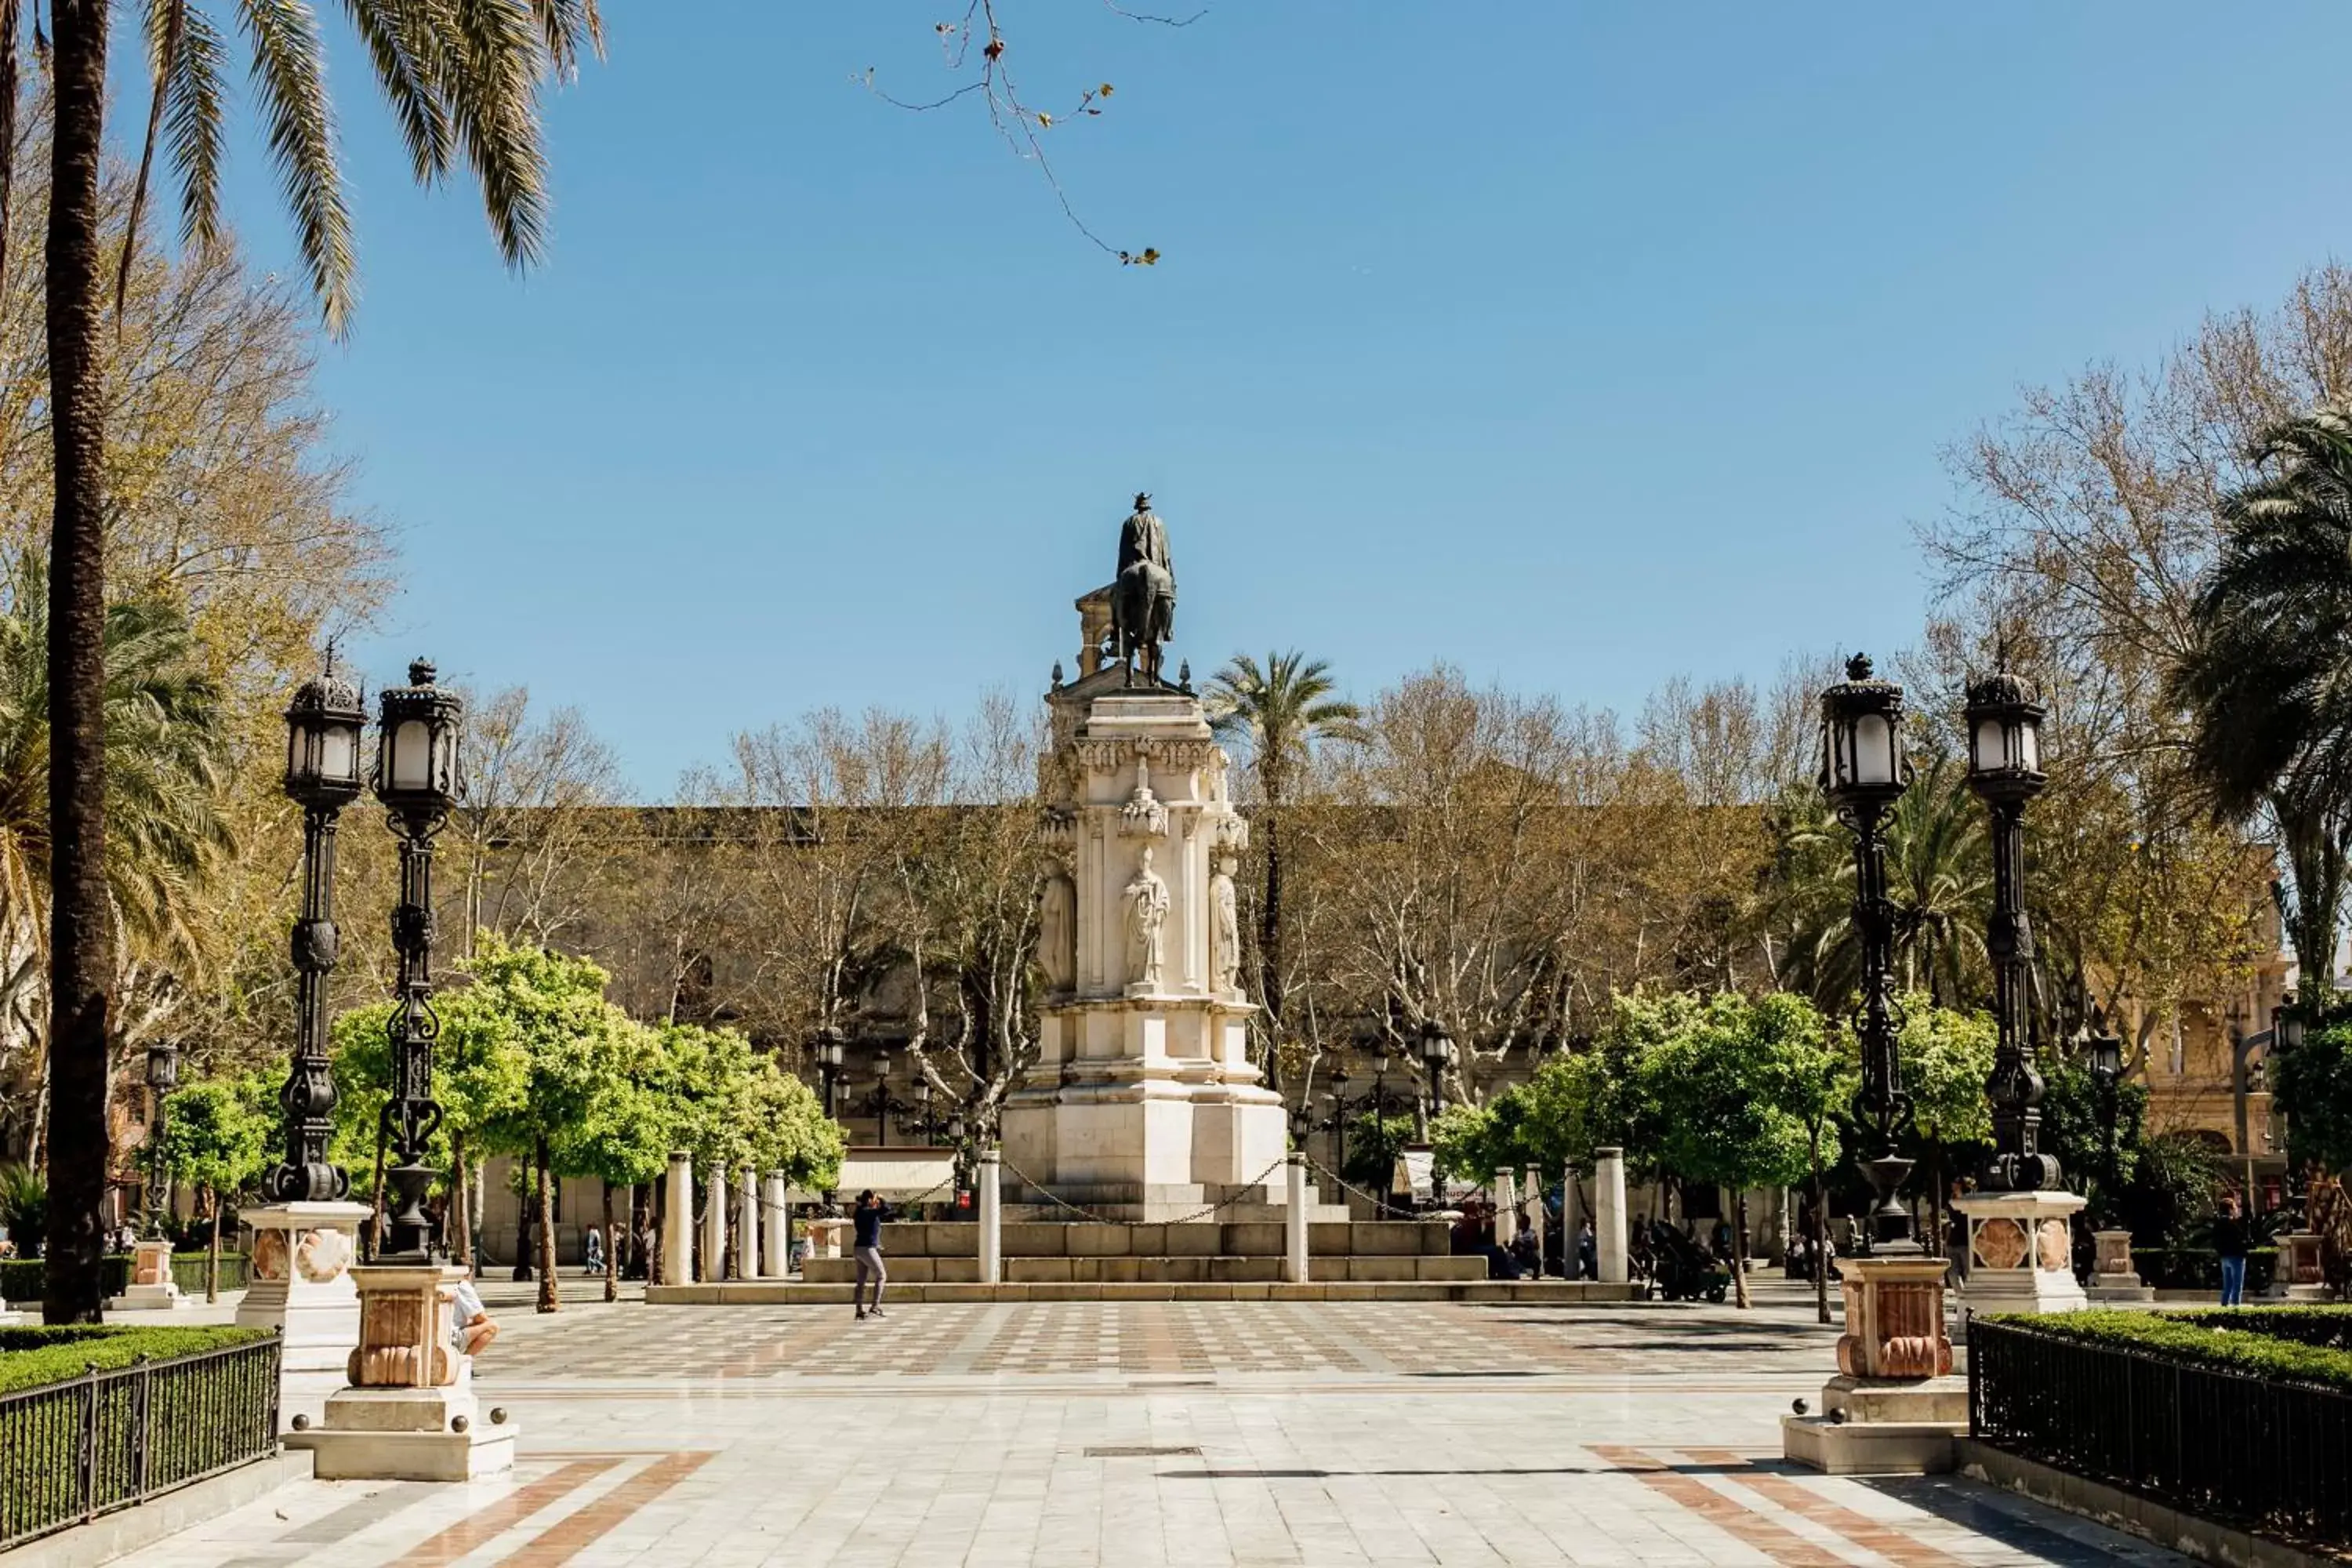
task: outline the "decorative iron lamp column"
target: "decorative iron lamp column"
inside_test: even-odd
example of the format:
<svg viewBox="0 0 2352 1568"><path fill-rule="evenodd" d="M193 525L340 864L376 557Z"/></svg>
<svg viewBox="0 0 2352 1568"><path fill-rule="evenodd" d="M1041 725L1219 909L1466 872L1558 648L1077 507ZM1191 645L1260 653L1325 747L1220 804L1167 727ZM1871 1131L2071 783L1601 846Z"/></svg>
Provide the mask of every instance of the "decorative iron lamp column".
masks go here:
<svg viewBox="0 0 2352 1568"><path fill-rule="evenodd" d="M164 1142L168 1131L168 1096L177 1084L178 1052L175 1044L164 1040L146 1048L143 1079L150 1093L149 1166L144 1231L147 1240L163 1239L164 1212L170 1198L164 1166Z"/></svg>
<svg viewBox="0 0 2352 1568"><path fill-rule="evenodd" d="M1826 689L1821 697L1822 762L1819 784L1855 841L1856 892L1852 914L1861 947L1861 997L1853 1020L1861 1054L1862 1080L1856 1109L1869 1133L1869 1157L1858 1162L1877 1197L1867 1237L1873 1255L1915 1253L1909 1216L1896 1194L1913 1163L1896 1154L1897 1142L1911 1116L1911 1098L1902 1089L1892 973L1893 906L1886 894L1882 821L1909 784L1911 772L1903 733L1903 689L1898 684L1875 679L1868 657L1857 653L1846 665L1847 679Z"/></svg>
<svg viewBox="0 0 2352 1568"><path fill-rule="evenodd" d="M2087 1200L2062 1189L2059 1161L2038 1147L2043 1081L2036 1066L2031 989L2036 951L2024 900L2023 818L2025 805L2044 788L2039 731L2046 711L2032 683L2004 668L1969 687L1964 714L1969 734L1969 784L1990 809L1994 899L1986 937L1995 978L1996 1057L1986 1088L1994 1127L1994 1152L1977 1191L1955 1203L1969 1225L1969 1266L1964 1286L1973 1310L2049 1311L2079 1309L2087 1300L2074 1273L2072 1221Z"/></svg>
<svg viewBox="0 0 2352 1568"><path fill-rule="evenodd" d="M296 1037L289 1078L278 1098L284 1112L285 1156L262 1175L263 1192L273 1204L339 1202L349 1194L349 1176L327 1159L337 1097L328 1054L328 983L339 956L339 932L332 915L337 825L341 811L362 793L361 733L367 719L358 689L333 674L331 657L325 673L300 687L286 714L289 746L283 788L303 810L302 902L292 931L291 954L297 975Z"/></svg>
<svg viewBox="0 0 2352 1568"><path fill-rule="evenodd" d="M418 660L408 667L409 686L386 689L380 698L376 793L400 841L401 896L391 922L399 964L394 1012L389 1026L393 1089L383 1112L384 1135L398 1162L386 1173L397 1205L390 1219L389 1257L415 1261L425 1259L433 1247L432 1225L423 1205L436 1173L425 1161L443 1112L432 1097L432 1052L439 1024L432 1006L431 952L435 931L431 880L433 841L463 793L459 760L462 700L435 684L436 669L429 661Z"/></svg>
<svg viewBox="0 0 2352 1568"><path fill-rule="evenodd" d="M1428 1129L1425 1136L1433 1140L1435 1123L1443 1110L1443 1076L1457 1053L1455 1044L1441 1023L1428 1018L1420 1026L1419 1042L1426 1077ZM1444 1179L1438 1170L1433 1145L1431 1166L1432 1207L1442 1210L1447 1199Z"/></svg>
<svg viewBox="0 0 2352 1568"><path fill-rule="evenodd" d="M845 1058L845 1040L842 1031L833 1026L827 1026L819 1031L815 1041L814 1053L819 1069L824 1113L827 1120L837 1120L836 1106L839 1079Z"/></svg>

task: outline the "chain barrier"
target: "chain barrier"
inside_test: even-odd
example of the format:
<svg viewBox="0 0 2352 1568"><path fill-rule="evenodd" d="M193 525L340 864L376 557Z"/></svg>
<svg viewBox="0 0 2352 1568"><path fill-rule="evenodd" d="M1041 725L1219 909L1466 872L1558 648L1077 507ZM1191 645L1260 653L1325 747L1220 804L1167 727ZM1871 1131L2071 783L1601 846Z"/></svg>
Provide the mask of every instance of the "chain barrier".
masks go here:
<svg viewBox="0 0 2352 1568"><path fill-rule="evenodd" d="M1118 1219L1106 1216L1064 1200L1011 1162L1000 1157L1000 1164L1030 1190L1042 1194L1048 1203L1090 1222L1138 1228L1148 1226L1192 1223L1215 1215L1247 1199L1250 1190L1265 1187L1273 1174L1287 1164L1287 1155L1273 1163L1255 1178L1227 1197L1197 1212L1173 1219L1143 1221Z"/></svg>

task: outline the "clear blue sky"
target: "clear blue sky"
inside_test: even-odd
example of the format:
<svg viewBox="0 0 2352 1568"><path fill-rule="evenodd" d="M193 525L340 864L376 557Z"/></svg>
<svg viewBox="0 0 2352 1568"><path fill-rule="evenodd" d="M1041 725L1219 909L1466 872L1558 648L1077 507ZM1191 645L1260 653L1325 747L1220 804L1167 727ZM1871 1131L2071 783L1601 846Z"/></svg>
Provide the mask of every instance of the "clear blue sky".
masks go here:
<svg viewBox="0 0 2352 1568"><path fill-rule="evenodd" d="M949 0L606 0L612 57L552 109L559 208L553 264L520 281L500 273L470 194L415 195L341 24L337 77L361 225L363 295L353 342L326 353L321 385L365 503L399 530L406 591L362 651L379 681L420 650L467 679L583 707L649 797L748 727L830 702L954 714L991 685L1036 692L1076 640L1071 597L1106 579L1128 496L1148 487L1170 525L1183 593L1176 652L1203 675L1234 649L1303 646L1360 693L1439 658L1486 679L1631 711L1664 674L1769 678L1791 647L1894 647L1915 636L1927 590L1910 527L1948 502L1942 447L2094 357L2143 362L2215 308L2265 301L2352 237L2352 177L2339 156L2352 10L2314 4L1601 5L1227 0L1185 31L1132 25L1084 0L999 0L1028 92L1052 109L1096 79L1117 84L1109 113L1052 138L1072 200L1115 243L1162 249L1156 270L1118 268L1065 224L1045 185L965 110L913 117L880 105L851 80L868 65L909 96L950 88L929 36ZM263 159L244 141L232 209L265 263L291 266Z"/></svg>

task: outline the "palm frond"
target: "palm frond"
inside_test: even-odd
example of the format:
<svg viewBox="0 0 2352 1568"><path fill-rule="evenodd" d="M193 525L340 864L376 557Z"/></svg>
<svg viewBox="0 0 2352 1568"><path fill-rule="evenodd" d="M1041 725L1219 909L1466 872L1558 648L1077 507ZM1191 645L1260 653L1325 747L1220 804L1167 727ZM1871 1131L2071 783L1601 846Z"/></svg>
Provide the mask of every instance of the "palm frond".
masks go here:
<svg viewBox="0 0 2352 1568"><path fill-rule="evenodd" d="M486 213L504 260L517 269L535 263L543 256L547 237L547 172L541 143L537 96L544 42L527 0L449 0L454 18L450 48L443 53L441 89L450 105L459 143L481 187Z"/></svg>
<svg viewBox="0 0 2352 1568"><path fill-rule="evenodd" d="M186 0L151 0L146 12L144 35L152 83L152 95L117 272L114 308L118 334L131 272L138 251L139 231L144 213L157 140L164 113L187 12Z"/></svg>
<svg viewBox="0 0 2352 1568"><path fill-rule="evenodd" d="M585 52L601 60L604 54L601 20L595 0L530 0L542 31L551 71L561 80L576 79L581 56Z"/></svg>
<svg viewBox="0 0 2352 1568"><path fill-rule="evenodd" d="M224 157L226 52L217 26L200 6L189 6L181 26L177 53L172 62L171 91L166 119L173 164L180 181L182 200L180 237L183 245L209 246L218 239L220 176Z"/></svg>
<svg viewBox="0 0 2352 1568"><path fill-rule="evenodd" d="M20 18L20 0L0 0L0 289L5 289L6 278L7 239L13 189L19 68L17 38Z"/></svg>
<svg viewBox="0 0 2352 1568"><path fill-rule="evenodd" d="M283 195L294 217L299 245L330 334L341 338L346 331L353 301L354 254L349 213L342 192L331 108L327 92L322 46L315 15L302 0L239 0L244 26L254 51L252 73Z"/></svg>
<svg viewBox="0 0 2352 1568"><path fill-rule="evenodd" d="M369 54L380 87L394 111L417 183L430 187L446 174L454 146L454 132L448 105L439 85L444 74L439 60L446 22L432 0L345 0L345 12Z"/></svg>

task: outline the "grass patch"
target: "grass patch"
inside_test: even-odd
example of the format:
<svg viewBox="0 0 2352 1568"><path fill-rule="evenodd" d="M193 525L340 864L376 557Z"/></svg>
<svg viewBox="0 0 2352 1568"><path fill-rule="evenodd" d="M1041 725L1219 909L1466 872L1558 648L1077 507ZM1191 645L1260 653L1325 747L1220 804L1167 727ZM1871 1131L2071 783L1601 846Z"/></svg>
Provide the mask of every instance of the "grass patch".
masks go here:
<svg viewBox="0 0 2352 1568"><path fill-rule="evenodd" d="M102 1371L130 1366L142 1359L154 1361L268 1339L272 1330L227 1326L145 1326L108 1324L0 1328L0 1394L80 1377L93 1363Z"/></svg>
<svg viewBox="0 0 2352 1568"><path fill-rule="evenodd" d="M2196 1364L2352 1394L2352 1307L2315 1307L2218 1310L2179 1313L2100 1310L2045 1315L1990 1314L1985 1321L2058 1338L2140 1351Z"/></svg>

